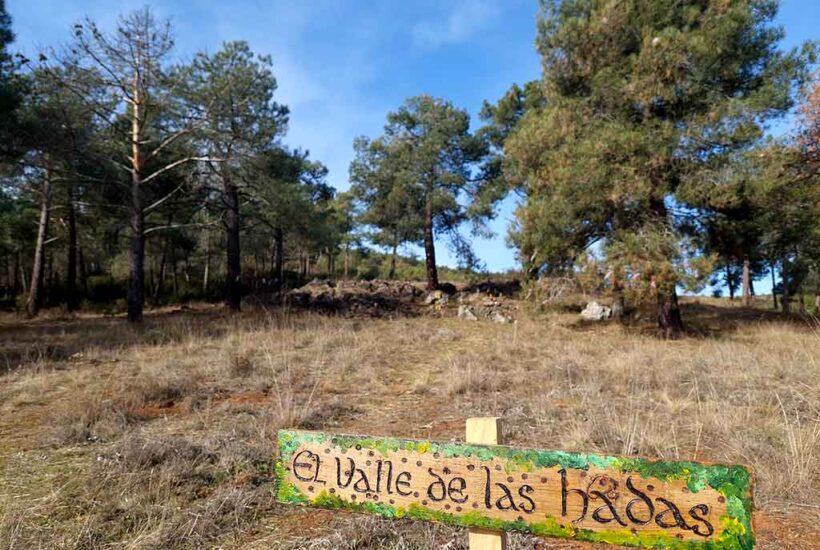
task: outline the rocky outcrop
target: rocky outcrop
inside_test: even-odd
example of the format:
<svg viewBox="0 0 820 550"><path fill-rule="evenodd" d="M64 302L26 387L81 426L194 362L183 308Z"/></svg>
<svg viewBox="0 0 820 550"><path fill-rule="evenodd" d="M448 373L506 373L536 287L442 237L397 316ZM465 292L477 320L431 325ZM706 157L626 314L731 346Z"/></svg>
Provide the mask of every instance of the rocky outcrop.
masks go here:
<svg viewBox="0 0 820 550"><path fill-rule="evenodd" d="M612 314L611 308L598 304L595 300L587 304L580 314L583 319L589 321L601 321L609 319Z"/></svg>

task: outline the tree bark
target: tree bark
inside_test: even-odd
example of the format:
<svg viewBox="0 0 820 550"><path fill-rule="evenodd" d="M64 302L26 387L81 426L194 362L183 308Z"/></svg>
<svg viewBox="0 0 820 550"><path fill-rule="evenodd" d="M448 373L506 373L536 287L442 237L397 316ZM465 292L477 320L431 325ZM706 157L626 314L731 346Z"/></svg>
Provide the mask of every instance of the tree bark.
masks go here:
<svg viewBox="0 0 820 550"><path fill-rule="evenodd" d="M175 300L179 295L179 288L177 268L177 259L175 253L175 249L171 246L170 253L170 258L172 278L172 285L174 297Z"/></svg>
<svg viewBox="0 0 820 550"><path fill-rule="evenodd" d="M241 308L241 266L240 243L240 218L238 189L229 179L226 168L223 172L224 200L227 212L226 221L226 253L227 267L226 290L226 305L233 311L238 312Z"/></svg>
<svg viewBox="0 0 820 550"><path fill-rule="evenodd" d="M12 265L10 260L8 256L4 256L5 277L4 294L4 300L8 300L13 285L12 281L13 277L12 270Z"/></svg>
<svg viewBox="0 0 820 550"><path fill-rule="evenodd" d="M676 286L673 281L669 290L664 291L659 289L657 298L658 316L658 322L659 328L663 331L665 338L677 338L683 330L683 323L676 293ZM650 200L650 207L661 222L668 223L668 216L663 197L652 197Z"/></svg>
<svg viewBox="0 0 820 550"><path fill-rule="evenodd" d="M658 298L658 322L659 326L663 332L665 338L670 339L674 339L679 336L683 329L683 325L677 297L674 288L671 292L659 293Z"/></svg>
<svg viewBox="0 0 820 550"><path fill-rule="evenodd" d="M132 125L131 132L132 149L131 160L131 201L130 224L131 234L129 283L127 297L128 321L133 323L142 321L144 305L144 266L145 244L143 200L142 193L142 180L143 160L141 154L142 138L141 87L138 75L135 75L133 85L133 98L131 118Z"/></svg>
<svg viewBox="0 0 820 550"><path fill-rule="evenodd" d="M734 301L735 291L735 285L732 277L731 268L727 263L726 268L726 280L730 295L730 301Z"/></svg>
<svg viewBox="0 0 820 550"><path fill-rule="evenodd" d="M50 174L47 169L44 174L43 185L41 197L41 209L31 277L30 289L26 307L28 315L32 317L37 315L42 304L42 299L45 264L45 242L47 236L50 212L51 188Z"/></svg>
<svg viewBox="0 0 820 550"><path fill-rule="evenodd" d="M775 290L776 282L776 271L775 264L771 262L770 267L772 291L773 306L774 310L778 310L778 306L777 295Z"/></svg>
<svg viewBox="0 0 820 550"><path fill-rule="evenodd" d="M169 246L169 238L167 235L163 242L163 246L160 258L160 262L158 272L158 276L154 288L152 298L152 302L155 306L159 305L162 289L166 278L167 260Z"/></svg>
<svg viewBox="0 0 820 550"><path fill-rule="evenodd" d="M284 283L284 233L282 227L277 227L274 232L275 248L275 263L274 268L276 283L275 287L277 291L282 288Z"/></svg>
<svg viewBox="0 0 820 550"><path fill-rule="evenodd" d="M12 293L15 298L19 294L21 286L20 281L20 275L22 271L22 264L20 260L20 253L18 249L14 254L14 264L13 268L14 272L13 276ZM25 285L25 282L22 283Z"/></svg>
<svg viewBox="0 0 820 550"><path fill-rule="evenodd" d="M209 283L211 250L210 249L210 232L207 232L205 236L205 262L203 275L202 292L207 295Z"/></svg>
<svg viewBox="0 0 820 550"><path fill-rule="evenodd" d="M786 256L783 256L781 263L782 287L781 306L784 313L790 313L790 301L789 276L789 271L788 260Z"/></svg>
<svg viewBox="0 0 820 550"><path fill-rule="evenodd" d="M613 302L612 300L611 310L612 318L616 320L622 319L625 307L625 301L621 273L619 268L613 268L612 274Z"/></svg>
<svg viewBox="0 0 820 550"><path fill-rule="evenodd" d="M25 269L24 263L21 259L21 255L18 250L16 261L17 261L17 265L19 269L20 281L22 287L22 291L25 295L28 291L27 280L27 275Z"/></svg>
<svg viewBox="0 0 820 550"><path fill-rule="evenodd" d="M344 261L344 279L347 280L349 276L349 244L345 244Z"/></svg>
<svg viewBox="0 0 820 550"><path fill-rule="evenodd" d="M43 296L42 303L47 303L51 302L53 293L57 286L59 278L59 274L55 272L54 265L54 255L48 251L46 251L45 276L43 277L42 294Z"/></svg>
<svg viewBox="0 0 820 550"><path fill-rule="evenodd" d="M83 252L82 246L78 243L77 251L77 255L79 278L80 286L82 290L83 295L88 296L88 278L86 264Z"/></svg>
<svg viewBox="0 0 820 550"><path fill-rule="evenodd" d="M142 201L142 188L139 175L135 173L132 179L131 192L131 214L130 225L131 231L129 284L127 296L128 322L141 322L143 317L144 301L144 258L145 250L144 217Z"/></svg>
<svg viewBox="0 0 820 550"><path fill-rule="evenodd" d="M395 279L396 271L397 243L394 242L392 249L388 279L391 280Z"/></svg>
<svg viewBox="0 0 820 550"><path fill-rule="evenodd" d="M743 263L742 280L742 299L744 307L750 307L752 304L751 281L750 268L750 262L748 257L744 257Z"/></svg>
<svg viewBox="0 0 820 550"><path fill-rule="evenodd" d="M425 210L424 235L424 241L426 260L426 266L427 290L432 291L437 289L439 284L435 255L433 219L433 194L432 181L427 186Z"/></svg>
<svg viewBox="0 0 820 550"><path fill-rule="evenodd" d="M67 208L67 215L68 237L66 278L65 301L67 311L76 311L79 307L79 297L77 291L77 233L76 216L74 198L74 186L68 185Z"/></svg>

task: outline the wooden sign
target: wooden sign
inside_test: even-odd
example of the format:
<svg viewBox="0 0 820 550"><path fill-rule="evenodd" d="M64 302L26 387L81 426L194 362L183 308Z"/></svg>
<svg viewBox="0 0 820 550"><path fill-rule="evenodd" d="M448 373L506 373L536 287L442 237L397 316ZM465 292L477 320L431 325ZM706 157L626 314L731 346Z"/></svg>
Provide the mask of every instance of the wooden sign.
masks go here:
<svg viewBox="0 0 820 550"><path fill-rule="evenodd" d="M369 513L392 518L408 518L483 529L526 532L535 535L652 548L749 549L754 543L751 522L751 481L749 472L742 466L710 465L551 451L519 449L501 446L338 435L301 431L279 431L280 458L277 467L277 498L279 502Z"/></svg>

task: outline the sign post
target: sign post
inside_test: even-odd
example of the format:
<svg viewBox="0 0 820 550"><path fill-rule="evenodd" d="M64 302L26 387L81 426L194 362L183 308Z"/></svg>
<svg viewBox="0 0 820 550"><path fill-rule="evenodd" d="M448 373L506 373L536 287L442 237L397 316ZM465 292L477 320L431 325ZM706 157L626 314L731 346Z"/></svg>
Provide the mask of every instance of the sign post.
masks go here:
<svg viewBox="0 0 820 550"><path fill-rule="evenodd" d="M472 418L466 420L466 443L497 445L502 443L502 427L500 418L490 417ZM507 538L505 533L473 528L469 530L469 550L507 550Z"/></svg>
<svg viewBox="0 0 820 550"><path fill-rule="evenodd" d="M280 456L276 466L277 481L276 496L279 502L435 522L469 528L472 550L504 549L503 532L516 531L542 536L640 547L697 550L744 550L753 548L751 476L744 466L710 464L507 447L477 442L497 440L500 431L497 419L470 419L467 424L468 442L460 443L329 434L304 431L279 431Z"/></svg>

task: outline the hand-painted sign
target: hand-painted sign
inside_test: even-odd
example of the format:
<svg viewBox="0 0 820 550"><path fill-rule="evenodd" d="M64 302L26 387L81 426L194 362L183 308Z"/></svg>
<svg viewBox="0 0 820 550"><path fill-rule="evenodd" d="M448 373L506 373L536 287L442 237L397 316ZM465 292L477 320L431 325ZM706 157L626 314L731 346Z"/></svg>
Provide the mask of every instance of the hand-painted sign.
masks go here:
<svg viewBox="0 0 820 550"><path fill-rule="evenodd" d="M281 502L364 512L394 518L410 518L478 528L525 532L537 535L652 548L748 549L754 544L751 522L751 478L743 466L706 465L692 462L676 462L481 445L339 435L300 431L279 431L280 460L277 465L277 500Z"/></svg>

